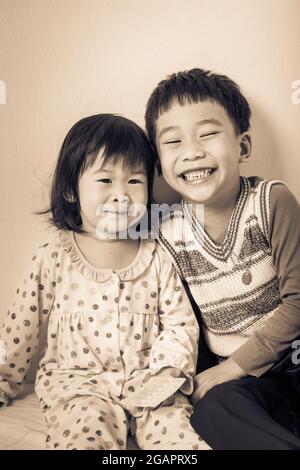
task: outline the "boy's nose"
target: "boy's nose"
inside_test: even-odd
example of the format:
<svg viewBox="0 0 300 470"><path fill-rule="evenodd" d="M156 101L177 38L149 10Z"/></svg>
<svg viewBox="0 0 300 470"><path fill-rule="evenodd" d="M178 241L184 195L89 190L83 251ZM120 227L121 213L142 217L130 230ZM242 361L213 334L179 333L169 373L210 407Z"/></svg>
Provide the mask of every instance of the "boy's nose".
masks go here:
<svg viewBox="0 0 300 470"><path fill-rule="evenodd" d="M189 152L184 153L183 157L183 161L194 161L196 160L205 158L206 155L204 151L201 151L197 150L199 151Z"/></svg>
<svg viewBox="0 0 300 470"><path fill-rule="evenodd" d="M199 141L190 141L189 144L188 142L183 150L182 158L183 156L183 161L194 161L200 159L205 158L206 154L204 149Z"/></svg>

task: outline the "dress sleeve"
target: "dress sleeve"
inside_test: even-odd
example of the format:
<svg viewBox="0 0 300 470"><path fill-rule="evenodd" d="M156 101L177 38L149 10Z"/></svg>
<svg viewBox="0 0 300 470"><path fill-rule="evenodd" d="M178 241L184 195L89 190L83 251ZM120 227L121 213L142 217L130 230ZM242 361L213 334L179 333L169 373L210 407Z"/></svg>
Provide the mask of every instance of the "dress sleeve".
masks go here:
<svg viewBox="0 0 300 470"><path fill-rule="evenodd" d="M193 390L193 378L196 369L198 348L199 332L199 327L194 313L182 283L175 269L165 254L161 250L161 266L159 288L159 309L160 333L153 344L151 349L150 360L150 373L157 374L164 368L171 368L180 370L183 376L187 379L181 389L183 393L190 394Z"/></svg>
<svg viewBox="0 0 300 470"><path fill-rule="evenodd" d="M275 362L279 360L287 349L292 346L293 340L300 336L300 208L296 199L286 186L278 184L272 187L270 197L270 216L269 239L274 265L279 278L280 302L272 317L267 320L264 326L253 334L245 344L232 354L232 358L247 374L259 377L272 367Z"/></svg>
<svg viewBox="0 0 300 470"><path fill-rule="evenodd" d="M0 405L6 404L18 394L25 379L32 360L38 348L38 340L41 330L47 322L48 316L54 300L54 283L50 281L50 270L45 258L43 247L41 247L31 261L23 277L20 282L13 298L9 309L0 330L0 337L2 350L0 366Z"/></svg>

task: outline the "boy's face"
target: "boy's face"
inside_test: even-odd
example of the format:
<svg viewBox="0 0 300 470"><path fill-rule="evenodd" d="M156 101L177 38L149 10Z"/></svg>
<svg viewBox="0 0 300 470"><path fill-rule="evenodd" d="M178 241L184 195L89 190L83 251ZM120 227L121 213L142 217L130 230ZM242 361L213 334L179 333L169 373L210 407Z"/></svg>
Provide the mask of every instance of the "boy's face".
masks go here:
<svg viewBox="0 0 300 470"><path fill-rule="evenodd" d="M187 102L182 106L176 101L168 111L161 113L156 122L156 144L160 158L163 175L168 184L179 193L187 201L191 203L203 203L213 206L225 205L239 187L239 163L246 158L241 156L241 143L245 135L237 135L234 127L224 108L215 102L209 101L194 103Z"/></svg>

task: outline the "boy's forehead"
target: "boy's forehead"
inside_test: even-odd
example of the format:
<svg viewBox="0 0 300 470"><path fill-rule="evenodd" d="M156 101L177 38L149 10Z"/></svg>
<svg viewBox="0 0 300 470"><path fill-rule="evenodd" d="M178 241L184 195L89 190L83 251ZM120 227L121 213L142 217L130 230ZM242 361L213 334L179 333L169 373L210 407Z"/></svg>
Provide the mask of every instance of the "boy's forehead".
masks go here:
<svg viewBox="0 0 300 470"><path fill-rule="evenodd" d="M165 128L172 127L180 127L183 125L192 124L201 124L201 120L205 123L212 121L218 121L223 124L231 120L230 119L225 109L220 105L214 101L210 100L206 100L193 103L187 101L182 105L176 100L166 111L162 111L156 122L156 134L158 138L160 132Z"/></svg>

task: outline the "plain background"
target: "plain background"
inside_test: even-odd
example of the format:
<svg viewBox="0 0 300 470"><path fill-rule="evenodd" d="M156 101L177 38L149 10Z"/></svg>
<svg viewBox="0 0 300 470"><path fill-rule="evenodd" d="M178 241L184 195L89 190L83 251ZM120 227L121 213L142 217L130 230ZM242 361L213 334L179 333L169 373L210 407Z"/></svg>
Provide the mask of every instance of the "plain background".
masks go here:
<svg viewBox="0 0 300 470"><path fill-rule="evenodd" d="M1 190L0 235L1 259L0 280L1 284L0 315L5 315L11 297L29 259L39 243L48 238L48 228L41 218L32 213L47 206L50 178L62 141L70 127L82 117L96 113L109 112L123 114L142 125L146 102L154 86L169 73L200 66L226 75L237 81L248 98L253 110L252 126L254 145L252 160L241 171L247 175L256 174L285 181L300 200L299 174L300 120L300 106L292 103L292 83L300 78L300 0L12 0L0 0L0 80L6 81L7 103L0 106L0 159ZM155 190L158 201L172 201L175 196L160 180Z"/></svg>

